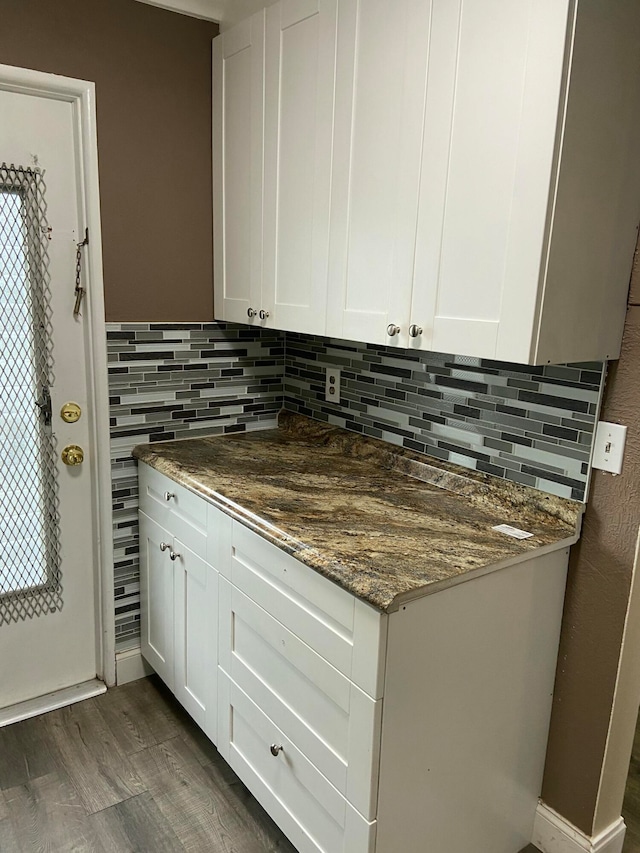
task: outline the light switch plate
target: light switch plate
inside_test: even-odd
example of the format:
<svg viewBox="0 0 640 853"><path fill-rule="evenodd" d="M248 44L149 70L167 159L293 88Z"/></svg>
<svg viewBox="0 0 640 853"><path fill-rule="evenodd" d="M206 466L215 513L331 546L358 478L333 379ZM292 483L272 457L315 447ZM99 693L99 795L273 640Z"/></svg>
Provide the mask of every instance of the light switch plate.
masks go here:
<svg viewBox="0 0 640 853"><path fill-rule="evenodd" d="M594 468L616 474L621 474L626 439L627 427L619 424L601 421L597 424L592 465Z"/></svg>

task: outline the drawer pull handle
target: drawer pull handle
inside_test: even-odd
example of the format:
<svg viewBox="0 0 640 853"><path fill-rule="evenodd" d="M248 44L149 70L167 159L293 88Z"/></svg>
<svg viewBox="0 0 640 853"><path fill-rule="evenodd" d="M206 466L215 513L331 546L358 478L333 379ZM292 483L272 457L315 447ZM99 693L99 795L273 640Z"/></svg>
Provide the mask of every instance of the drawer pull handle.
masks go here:
<svg viewBox="0 0 640 853"><path fill-rule="evenodd" d="M284 750L284 747L281 745L272 744L270 747L270 751L273 756L276 757L278 756L280 752Z"/></svg>
<svg viewBox="0 0 640 853"><path fill-rule="evenodd" d="M164 498L167 502L175 498L175 493L172 493L168 491L164 491Z"/></svg>
<svg viewBox="0 0 640 853"><path fill-rule="evenodd" d="M261 309L259 312L259 318L262 320L268 319L270 315L268 311Z"/></svg>
<svg viewBox="0 0 640 853"><path fill-rule="evenodd" d="M161 551L163 552L170 548L170 545L164 542L161 542L159 546Z"/></svg>
<svg viewBox="0 0 640 853"><path fill-rule="evenodd" d="M399 334L401 330L400 326L393 324L389 324L387 327L387 334L389 337L393 337Z"/></svg>
<svg viewBox="0 0 640 853"><path fill-rule="evenodd" d="M417 324L412 324L409 328L409 333L410 337L415 338L420 336L423 332L423 328L418 326Z"/></svg>
<svg viewBox="0 0 640 853"><path fill-rule="evenodd" d="M181 554L172 550L171 550L169 555L172 562L173 561L174 561L181 556Z"/></svg>

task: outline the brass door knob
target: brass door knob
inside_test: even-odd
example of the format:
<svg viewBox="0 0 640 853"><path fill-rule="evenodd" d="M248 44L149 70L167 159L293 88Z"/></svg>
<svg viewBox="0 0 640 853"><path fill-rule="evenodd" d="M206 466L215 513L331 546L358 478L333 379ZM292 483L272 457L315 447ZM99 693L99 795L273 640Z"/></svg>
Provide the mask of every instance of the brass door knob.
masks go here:
<svg viewBox="0 0 640 853"><path fill-rule="evenodd" d="M61 456L65 465L74 466L82 464L84 457L84 451L79 445L68 445L63 450Z"/></svg>

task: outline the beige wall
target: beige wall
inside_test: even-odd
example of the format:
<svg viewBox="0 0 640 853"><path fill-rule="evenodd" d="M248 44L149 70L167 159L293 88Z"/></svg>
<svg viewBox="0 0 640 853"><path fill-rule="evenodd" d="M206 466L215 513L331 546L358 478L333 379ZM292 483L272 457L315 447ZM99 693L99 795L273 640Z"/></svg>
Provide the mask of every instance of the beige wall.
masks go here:
<svg viewBox="0 0 640 853"><path fill-rule="evenodd" d="M218 25L186 17L131 0L2 0L0 24L0 62L95 81L96 91L106 311L108 320L117 321L207 321L213 318L211 175L211 42Z"/></svg>
<svg viewBox="0 0 640 853"><path fill-rule="evenodd" d="M617 477L595 471L580 542L572 550L543 793L544 801L589 835L594 829L594 819L614 696L624 625L631 585L640 514L640 265L636 263L630 297L621 358L612 364L607 382L602 419L619 422L629 426L623 472Z"/></svg>

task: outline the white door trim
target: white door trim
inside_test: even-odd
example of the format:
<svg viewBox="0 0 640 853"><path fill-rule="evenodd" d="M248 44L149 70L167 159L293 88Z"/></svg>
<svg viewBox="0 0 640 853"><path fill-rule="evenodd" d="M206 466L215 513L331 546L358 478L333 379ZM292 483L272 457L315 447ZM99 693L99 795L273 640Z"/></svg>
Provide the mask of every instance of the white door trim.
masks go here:
<svg viewBox="0 0 640 853"><path fill-rule="evenodd" d="M544 803L539 801L536 813L532 843L544 853L593 853L621 853L626 829L623 817L619 818L596 836L588 836Z"/></svg>
<svg viewBox="0 0 640 853"><path fill-rule="evenodd" d="M94 486L93 514L97 538L95 577L96 648L97 676L109 686L115 685L115 624L113 614L113 568L111 478L109 428L109 407L100 211L95 98L95 85L91 82L0 64L0 90L65 101L73 105L81 169L79 177L81 218L89 229L90 243L85 255L86 267L87 298L83 310L88 332L88 384L90 408L94 415L90 426L92 442L95 449L93 478Z"/></svg>

